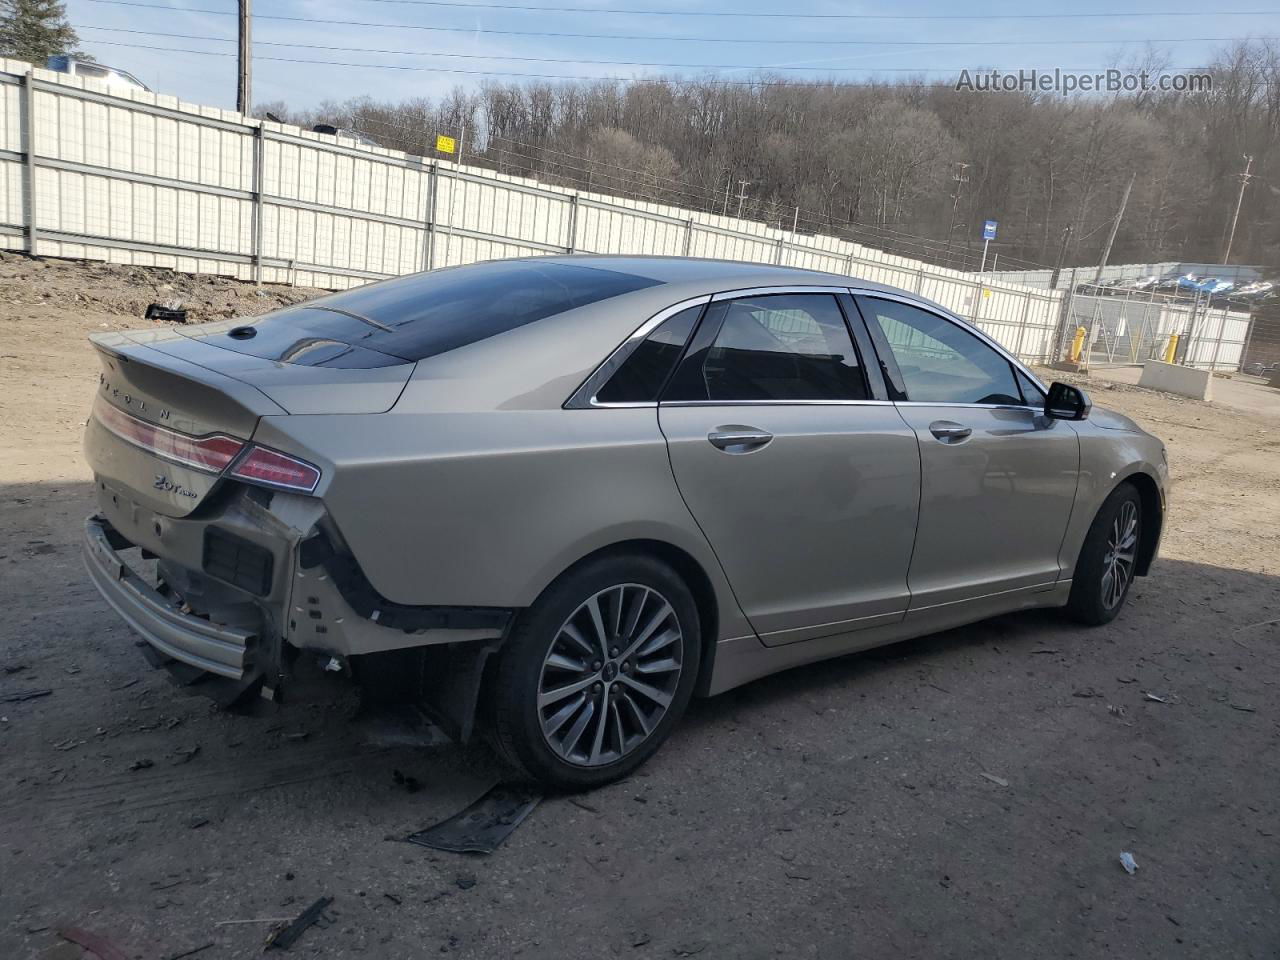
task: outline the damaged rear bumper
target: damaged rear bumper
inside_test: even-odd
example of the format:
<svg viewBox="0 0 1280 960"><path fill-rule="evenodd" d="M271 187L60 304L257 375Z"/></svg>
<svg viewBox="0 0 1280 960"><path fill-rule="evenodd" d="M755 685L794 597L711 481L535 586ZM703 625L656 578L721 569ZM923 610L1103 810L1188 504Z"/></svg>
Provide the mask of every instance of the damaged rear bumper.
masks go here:
<svg viewBox="0 0 1280 960"><path fill-rule="evenodd" d="M93 515L85 523L84 558L91 580L110 606L155 649L173 659L226 678L241 680L252 666L252 654L259 638L250 631L223 625L183 612L178 602L165 596L146 582L118 557L113 542L120 544L123 540L103 517Z"/></svg>

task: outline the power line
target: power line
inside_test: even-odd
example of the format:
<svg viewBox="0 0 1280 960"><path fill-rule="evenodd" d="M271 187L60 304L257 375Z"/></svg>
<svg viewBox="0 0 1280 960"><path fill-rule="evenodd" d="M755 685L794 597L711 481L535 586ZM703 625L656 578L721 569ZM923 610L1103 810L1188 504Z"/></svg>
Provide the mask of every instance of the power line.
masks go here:
<svg viewBox="0 0 1280 960"><path fill-rule="evenodd" d="M822 39L743 38L597 34L541 31L524 31L395 23L383 23L278 15L257 14L255 19L346 26L471 34L579 39L673 42L791 44L853 46L953 46L1112 45L1130 43L1208 43L1233 42L1247 38L1225 37L1182 37L1166 39L1143 38L1133 39L1111 38L1034 40L965 40L925 41ZM199 8L180 8L131 0L91 0L91 2L161 10L173 13L190 13L225 16L236 16L234 12ZM1276 37L1255 37L1246 39L1268 41L1280 39Z"/></svg>
<svg viewBox="0 0 1280 960"><path fill-rule="evenodd" d="M342 52L351 52L403 56L428 56L448 58L592 65L654 67L688 69L720 69L780 71L841 72L886 72L955 74L959 68L891 67L878 65L837 67L754 64L692 63L609 60L516 56L504 54L471 54L437 51L405 50L298 43L283 41L266 41L254 39L254 45ZM203 40L226 43L236 42L234 38L212 37L204 35L149 31L101 26L90 24L77 29L177 39ZM1103 67L1060 68L1070 72L1084 72L1103 69ZM1202 69L1169 67L1167 71Z"/></svg>
<svg viewBox="0 0 1280 960"><path fill-rule="evenodd" d="M257 61L303 64L457 75L575 81L602 81L624 83L656 83L676 86L707 85L752 87L796 87L833 85L832 81L808 80L728 80L713 78L634 77L497 71L375 63L364 63L328 60L269 56L254 56ZM236 53L100 40L93 43L99 45L218 57L235 57ZM894 68L909 72L923 73L940 72L955 74L956 70L944 71L925 68ZM1255 85L1270 84L1269 80L1256 81ZM877 68L868 67L868 72L874 72ZM767 68L761 68L761 72L768 73Z"/></svg>
<svg viewBox="0 0 1280 960"><path fill-rule="evenodd" d="M1179 17L1270 16L1280 12L1273 10L1234 11L1149 11L1082 13L1019 14L838 14L731 11L655 10L596 7L538 6L518 4L478 2L474 3L457 0L366 0L364 1L414 6L523 11L540 13L611 14L658 16L676 16L802 20L899 21L969 21Z"/></svg>

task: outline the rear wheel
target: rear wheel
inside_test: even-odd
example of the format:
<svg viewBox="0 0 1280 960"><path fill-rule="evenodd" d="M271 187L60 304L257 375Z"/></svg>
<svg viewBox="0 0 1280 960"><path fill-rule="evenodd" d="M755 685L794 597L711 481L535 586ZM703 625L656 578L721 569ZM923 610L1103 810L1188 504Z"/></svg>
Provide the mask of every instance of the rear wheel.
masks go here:
<svg viewBox="0 0 1280 960"><path fill-rule="evenodd" d="M1075 570L1067 609L1069 614L1079 622L1090 625L1101 625L1109 622L1117 616L1125 602L1136 571L1137 556L1142 530L1142 507L1140 493L1130 484L1124 483L1109 495L1100 509L1085 539Z"/></svg>
<svg viewBox="0 0 1280 960"><path fill-rule="evenodd" d="M590 561L562 576L524 613L502 652L491 693L495 743L507 760L522 771L547 784L572 789L591 787L616 780L632 772L658 749L682 715L690 697L698 670L700 639L696 606L689 589L673 570L651 557L617 554Z"/></svg>

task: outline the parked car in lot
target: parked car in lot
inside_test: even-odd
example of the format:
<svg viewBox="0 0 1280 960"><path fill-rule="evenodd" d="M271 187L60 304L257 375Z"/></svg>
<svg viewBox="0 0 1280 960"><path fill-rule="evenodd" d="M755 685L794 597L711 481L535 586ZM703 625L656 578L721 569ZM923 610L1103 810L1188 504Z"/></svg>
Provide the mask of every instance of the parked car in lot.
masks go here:
<svg viewBox="0 0 1280 960"><path fill-rule="evenodd" d="M1122 416L1093 408L1077 386L1047 386L987 335L933 303L891 287L797 269L690 259L575 256L498 261L387 280L250 319L91 336L103 369L84 444L97 486L98 512L86 522L87 569L104 597L161 658L224 697L278 695L302 665L320 660L363 684L424 699L456 736L469 736L476 716L512 765L550 784L582 788L630 773L665 741L693 694L715 694L782 669L1027 608L1061 606L1085 625L1111 621L1158 551L1168 473L1162 443ZM159 558L156 580L141 575L135 556Z"/></svg>

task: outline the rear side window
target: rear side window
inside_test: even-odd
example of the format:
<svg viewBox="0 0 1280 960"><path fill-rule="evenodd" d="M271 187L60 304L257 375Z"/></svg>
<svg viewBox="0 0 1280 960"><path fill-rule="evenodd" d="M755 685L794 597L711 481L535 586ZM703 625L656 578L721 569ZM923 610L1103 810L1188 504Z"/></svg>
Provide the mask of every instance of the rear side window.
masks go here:
<svg viewBox="0 0 1280 960"><path fill-rule="evenodd" d="M313 327L317 325L304 312L325 311L324 337L409 361L429 358L558 314L655 285L661 281L618 271L561 263L532 261L501 261L412 275L369 285L279 311L257 321L259 329L302 322ZM218 343L233 350L236 345Z"/></svg>
<svg viewBox="0 0 1280 960"><path fill-rule="evenodd" d="M834 296L823 294L784 294L714 302L703 324L716 332L710 344L689 355L664 399L682 401L779 401L792 400L827 401L868 399L868 392L861 366L842 313Z"/></svg>
<svg viewBox="0 0 1280 960"><path fill-rule="evenodd" d="M664 321L637 346L594 398L601 403L621 403L654 402L674 367L703 309L703 304L680 311Z"/></svg>

